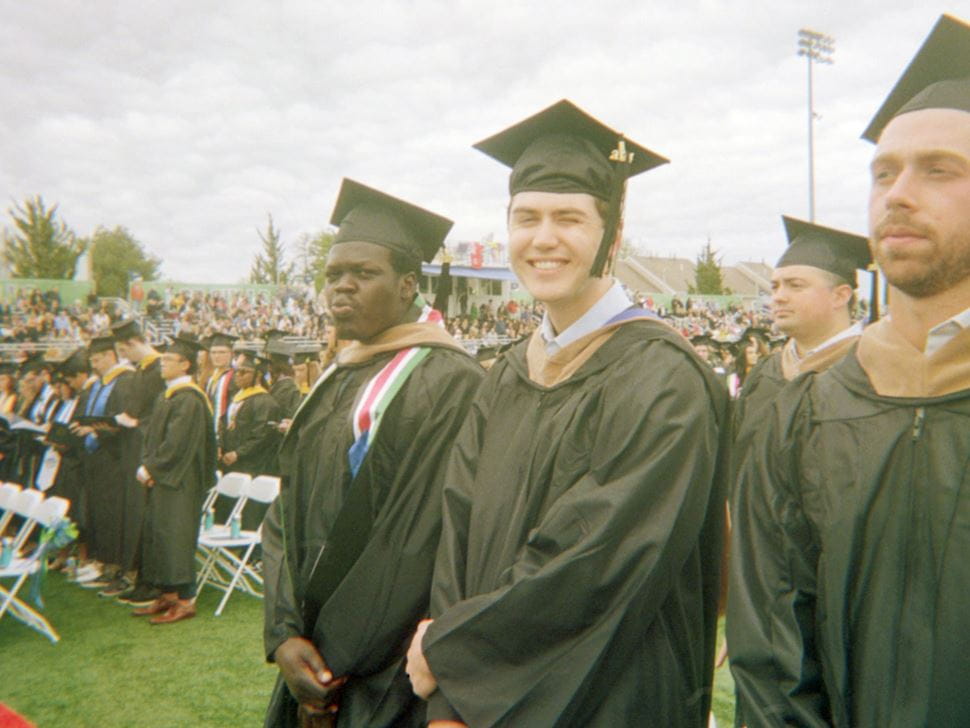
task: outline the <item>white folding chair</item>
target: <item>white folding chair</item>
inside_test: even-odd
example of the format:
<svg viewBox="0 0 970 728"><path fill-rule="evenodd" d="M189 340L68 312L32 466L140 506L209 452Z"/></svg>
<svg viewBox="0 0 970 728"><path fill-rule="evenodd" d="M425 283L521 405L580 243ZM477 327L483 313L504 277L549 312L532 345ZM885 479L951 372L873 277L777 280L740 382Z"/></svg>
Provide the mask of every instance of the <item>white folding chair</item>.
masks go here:
<svg viewBox="0 0 970 728"><path fill-rule="evenodd" d="M19 591L29 576L37 572L42 567L42 560L48 557L38 549L28 556L15 553L11 562L7 567L0 567L0 580L14 578L13 584L8 590L0 584L0 620L9 611L11 615L28 626L44 635L53 642L59 641L59 636L45 617L32 608L17 596ZM36 504L29 519L45 528L53 527L66 516L71 503L65 498L51 497Z"/></svg>
<svg viewBox="0 0 970 728"><path fill-rule="evenodd" d="M22 488L19 484L13 483L0 483L0 535L2 537L7 527L14 517L13 502L17 495L21 492Z"/></svg>
<svg viewBox="0 0 970 728"><path fill-rule="evenodd" d="M240 515L246 500L245 490L253 478L249 474L237 472L220 474L216 484L206 496L201 515L200 532L196 555L196 560L200 565L198 584L202 584L207 579L222 580L221 576L213 567L219 556L218 551L207 545L212 538L230 536L232 520ZM205 524L207 512L214 507L220 497L232 500L232 507L225 521L206 528Z"/></svg>
<svg viewBox="0 0 970 728"><path fill-rule="evenodd" d="M208 583L225 592L215 612L215 616L220 616L232 592L237 589L258 598L262 597L263 578L250 564L249 560L256 546L261 544L261 526L255 530L241 531L238 537L233 537L230 532L204 533L200 536L199 545L207 550L210 556L198 582L198 592ZM244 487L243 498L267 504L271 503L279 495L280 479L274 476L261 475L254 478ZM241 509L237 515L241 517Z"/></svg>
<svg viewBox="0 0 970 728"><path fill-rule="evenodd" d="M11 503L10 511L13 516L18 516L23 519L13 538L13 548L15 552L19 552L36 526L36 520L35 516L38 507L44 500L44 492L34 489L26 489L15 495ZM8 533L4 537L10 537Z"/></svg>

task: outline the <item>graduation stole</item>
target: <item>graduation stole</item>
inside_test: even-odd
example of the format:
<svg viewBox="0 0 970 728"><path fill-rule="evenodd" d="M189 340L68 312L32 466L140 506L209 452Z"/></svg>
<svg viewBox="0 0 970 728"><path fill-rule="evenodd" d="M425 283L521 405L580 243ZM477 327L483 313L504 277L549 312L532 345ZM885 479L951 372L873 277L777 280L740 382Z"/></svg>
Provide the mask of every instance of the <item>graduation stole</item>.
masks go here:
<svg viewBox="0 0 970 728"><path fill-rule="evenodd" d="M156 352L144 356L138 363L137 368L143 371L147 369L153 363L160 358L160 354Z"/></svg>
<svg viewBox="0 0 970 728"><path fill-rule="evenodd" d="M213 408L206 393L194 383L190 381L182 382L166 388L164 395L165 399L169 399L177 392L184 389L190 389L199 393L202 397L211 416L213 412Z"/></svg>
<svg viewBox="0 0 970 728"><path fill-rule="evenodd" d="M45 382L41 391L35 399L28 413L28 419L37 422L42 422L44 418L42 416L46 411L47 407L51 400L53 395L53 388Z"/></svg>
<svg viewBox="0 0 970 728"><path fill-rule="evenodd" d="M429 354L432 348L416 346L400 350L365 386L352 415L352 422L354 441L348 451L348 458L352 477L356 476L365 457L379 429L384 413L410 375ZM443 326L442 313L428 306L420 296L415 302L422 307L418 323L431 322Z"/></svg>
<svg viewBox="0 0 970 728"><path fill-rule="evenodd" d="M126 371L131 371L131 367L116 366L99 380L95 381L89 398L86 404L85 416L103 416L106 408L108 399L116 384L118 376ZM94 433L85 436L85 448L89 453L93 453L99 448L100 444Z"/></svg>
<svg viewBox="0 0 970 728"><path fill-rule="evenodd" d="M213 404L213 409L216 416L220 417L225 414L228 406L228 395L229 387L232 376L232 370L231 368L218 375L213 375L214 383L212 386L212 395L210 398ZM212 384L211 378L209 383Z"/></svg>
<svg viewBox="0 0 970 728"><path fill-rule="evenodd" d="M231 404L228 409L228 423L229 429L233 427L235 422L235 418L241 406L242 402L251 397L261 393L267 393L266 389L260 385L256 384L239 391L234 396Z"/></svg>

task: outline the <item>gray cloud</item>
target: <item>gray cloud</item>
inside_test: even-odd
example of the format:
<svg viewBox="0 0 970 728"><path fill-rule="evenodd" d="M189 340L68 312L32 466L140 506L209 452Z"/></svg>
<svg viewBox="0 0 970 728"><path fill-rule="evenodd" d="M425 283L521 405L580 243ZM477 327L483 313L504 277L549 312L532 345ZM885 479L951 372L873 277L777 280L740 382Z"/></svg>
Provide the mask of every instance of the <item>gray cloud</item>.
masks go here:
<svg viewBox="0 0 970 728"><path fill-rule="evenodd" d="M73 11L49 0L6 7L7 41L1 49L0 198L12 202L40 192L81 235L100 225L124 225L165 261L164 274L182 280L235 281L245 276L270 212L287 242L326 225L341 176L353 177L456 218L453 240L503 233L507 176L500 165L470 149L470 144L565 96L670 159L673 163L630 182L626 233L639 245L659 254L694 256L708 235L727 260L776 258L783 240L779 214L807 215L804 61L794 55L798 27L812 26L837 37L836 65L816 69L818 220L864 231L869 148L857 136L944 6L915 9L901 1L843 3L687 2L672 8L608 0L585 4L418 0L410 3L372 2L101 3Z"/></svg>

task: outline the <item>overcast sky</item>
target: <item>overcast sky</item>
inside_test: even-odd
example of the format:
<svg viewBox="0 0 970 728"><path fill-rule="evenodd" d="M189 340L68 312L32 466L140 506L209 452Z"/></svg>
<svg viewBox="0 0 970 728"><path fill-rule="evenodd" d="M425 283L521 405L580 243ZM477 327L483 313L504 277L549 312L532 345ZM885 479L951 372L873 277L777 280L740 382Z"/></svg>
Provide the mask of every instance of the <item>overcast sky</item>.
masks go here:
<svg viewBox="0 0 970 728"><path fill-rule="evenodd" d="M815 66L817 222L864 233L870 145L858 137L942 11L970 19L970 4L895 0L823 2L660 2L599 0L544 2L415 0L334 2L199 1L58 3L0 1L4 29L0 52L0 209L39 193L79 235L121 224L163 261L163 277L192 282L235 282L246 276L270 212L292 253L297 235L325 229L342 176L351 177L455 219L449 242L480 239L490 233L503 240L508 171L469 145L565 97L672 162L629 182L626 233L644 251L694 258L708 236L727 262L777 259L785 244L780 214L808 218L806 60L796 55L798 28L809 27L835 37L834 65Z"/></svg>

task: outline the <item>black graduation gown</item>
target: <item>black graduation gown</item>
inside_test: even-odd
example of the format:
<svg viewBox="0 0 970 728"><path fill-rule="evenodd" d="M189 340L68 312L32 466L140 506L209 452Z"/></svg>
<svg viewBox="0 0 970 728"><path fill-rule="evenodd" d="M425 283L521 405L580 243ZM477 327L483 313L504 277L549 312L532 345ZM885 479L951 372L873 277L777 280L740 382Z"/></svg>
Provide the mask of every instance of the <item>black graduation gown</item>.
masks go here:
<svg viewBox="0 0 970 728"><path fill-rule="evenodd" d="M417 622L427 614L429 585L440 526L440 493L443 464L484 372L469 356L451 349L435 348L412 373L386 411L383 422L352 487L369 489L373 521L365 546L338 587L321 608L314 624L304 625L302 609L304 591L317 557L330 535L352 483L347 452L353 441L351 414L361 388L392 358L391 352L362 364L343 366L313 392L302 407L280 450L284 489L264 521L265 629L264 638L267 660L288 637L303 635L312 639L335 675L351 677L341 693L339 727L423 726L424 703L413 696L404 668L404 656ZM266 726L295 726L295 702L280 679L266 718ZM283 552L285 522L286 558Z"/></svg>
<svg viewBox="0 0 970 728"><path fill-rule="evenodd" d="M788 383L783 374L781 366L781 352L776 352L758 362L748 375L739 397L732 405L733 430L732 462L736 473L757 429L764 425L772 405L778 394Z"/></svg>
<svg viewBox="0 0 970 728"><path fill-rule="evenodd" d="M724 465L727 393L682 337L659 323L637 321L624 324L568 379L549 388L529 379L524 342L510 351L491 368L453 450L445 482L443 528L432 589L432 624L423 641L424 653L439 686L428 707L428 719L454 718L473 726L707 726L712 682L724 506Z"/></svg>
<svg viewBox="0 0 970 728"><path fill-rule="evenodd" d="M283 418L292 418L296 411L302 399L302 395L299 390L292 377L285 376L277 379L271 386L270 393L280 406Z"/></svg>
<svg viewBox="0 0 970 728"><path fill-rule="evenodd" d="M141 462L145 438L156 402L165 389L165 384L160 371L160 359L156 358L145 367L138 366L132 375L125 412L139 421L139 425L130 432L130 444L135 458ZM125 570L138 569L140 565L140 541L145 513L146 491L132 476L131 487L124 490L124 526L122 550L122 565Z"/></svg>
<svg viewBox="0 0 970 728"><path fill-rule="evenodd" d="M740 703L748 726L966 726L970 712L970 615L966 596L970 570L970 390L933 398L882 397L876 394L853 353L822 374L799 377L780 394L767 426L756 435L753 450L742 471L734 525L727 633Z"/></svg>
<svg viewBox="0 0 970 728"><path fill-rule="evenodd" d="M239 457L232 466L226 466L224 469L256 475L277 473L276 453L281 437L277 429L266 424L270 422L278 422L281 418L280 408L276 401L269 393L260 392L245 399L241 404L232 423L227 423L223 431L222 444L223 453L235 451Z"/></svg>
<svg viewBox="0 0 970 728"><path fill-rule="evenodd" d="M82 491L83 471L82 464L83 440L76 436L69 434L62 440L58 440L57 444L49 444L48 447L54 447L61 457L55 480L47 494L49 496L55 495L71 500L70 517L77 523L77 512ZM79 398L71 418L78 416L78 408L84 406ZM60 400L52 415L52 422L62 404ZM47 437L47 442L52 443L51 437Z"/></svg>
<svg viewBox="0 0 970 728"><path fill-rule="evenodd" d="M113 431L102 431L98 433L98 449L92 453L86 452L83 459L83 475L89 498L89 546L92 557L107 564L121 565L123 558L123 542L125 529L124 502L126 489L132 488L139 458L134 446L134 435L131 429L118 428ZM132 371L125 371L117 376L116 384L108 397L103 416L113 416L125 411L132 379ZM80 409L76 416L83 416L85 411ZM93 396L93 390L88 396Z"/></svg>
<svg viewBox="0 0 970 728"><path fill-rule="evenodd" d="M146 435L143 464L155 480L155 485L148 489L142 536L143 550L142 578L149 583L161 586L172 586L192 583L195 578L195 557L202 506L207 490L215 484L216 458L216 442L211 411L202 392L191 388L174 390L171 396L159 395Z"/></svg>

